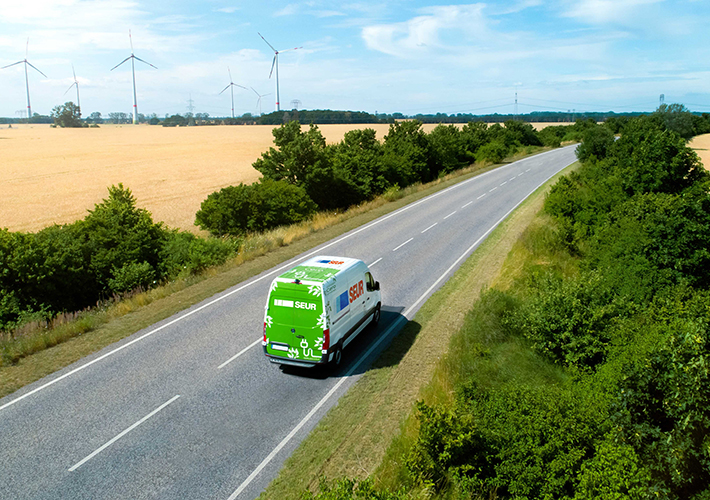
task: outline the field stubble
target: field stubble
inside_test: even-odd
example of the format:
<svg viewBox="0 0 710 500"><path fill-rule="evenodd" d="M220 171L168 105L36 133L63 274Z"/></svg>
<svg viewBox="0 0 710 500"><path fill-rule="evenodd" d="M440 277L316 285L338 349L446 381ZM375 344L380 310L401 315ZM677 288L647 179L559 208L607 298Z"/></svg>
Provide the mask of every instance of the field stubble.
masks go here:
<svg viewBox="0 0 710 500"><path fill-rule="evenodd" d="M209 126L172 128L144 125L103 125L99 128L71 129L51 128L47 125L13 125L0 127L0 155L3 159L0 169L0 184L3 188L3 202L0 206L0 227L16 231L36 231L53 224L71 223L81 218L107 195L107 187L120 183L132 190L140 207L149 209L155 221L163 221L170 227L201 233L194 223L195 214L207 195L226 186L257 181L261 174L252 167L253 162L273 144L272 126ZM381 140L387 132L388 124L318 125L328 143L340 142L347 131L359 128L374 128ZM423 129L428 132L437 125L427 123ZM534 124L536 130L552 124Z"/></svg>
<svg viewBox="0 0 710 500"><path fill-rule="evenodd" d="M710 170L710 134L704 134L695 137L691 139L689 143L689 147L693 149L697 153L706 169Z"/></svg>

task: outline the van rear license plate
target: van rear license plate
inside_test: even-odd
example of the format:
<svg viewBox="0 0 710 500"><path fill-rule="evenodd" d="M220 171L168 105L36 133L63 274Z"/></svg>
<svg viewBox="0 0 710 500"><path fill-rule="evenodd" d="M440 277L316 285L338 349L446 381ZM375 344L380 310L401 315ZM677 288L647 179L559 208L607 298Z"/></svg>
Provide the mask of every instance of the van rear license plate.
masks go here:
<svg viewBox="0 0 710 500"><path fill-rule="evenodd" d="M273 343L272 342L271 347L273 350L284 351L288 351L289 349L290 348L286 345L282 344L277 344Z"/></svg>

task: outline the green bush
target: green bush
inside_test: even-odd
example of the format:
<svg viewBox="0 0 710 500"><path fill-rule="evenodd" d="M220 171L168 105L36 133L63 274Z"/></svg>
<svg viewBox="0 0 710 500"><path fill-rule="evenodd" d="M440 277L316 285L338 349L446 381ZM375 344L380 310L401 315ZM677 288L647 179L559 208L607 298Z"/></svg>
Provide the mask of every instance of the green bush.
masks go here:
<svg viewBox="0 0 710 500"><path fill-rule="evenodd" d="M508 147L500 140L495 140L495 141L487 143L480 147L476 153L476 160L483 162L486 161L493 163L500 163L508 155L509 151Z"/></svg>
<svg viewBox="0 0 710 500"><path fill-rule="evenodd" d="M389 185L397 184L404 188L416 182L427 182L436 178L438 174L427 136L422 129L422 122L414 121L397 122L390 125L388 134L385 136L382 150L384 154L382 158L384 170L383 174Z"/></svg>
<svg viewBox="0 0 710 500"><path fill-rule="evenodd" d="M583 162L587 161L593 156L599 159L603 159L607 156L608 151L615 141L613 133L606 127L599 125L597 126L588 128L582 135L582 141L576 150L576 154L579 160Z"/></svg>
<svg viewBox="0 0 710 500"><path fill-rule="evenodd" d="M108 281L108 286L111 292L116 294L120 294L138 289L145 290L149 288L155 281L156 273L150 263L146 262L138 263L131 262L125 264L119 268L115 267L111 271L112 276Z"/></svg>
<svg viewBox="0 0 710 500"><path fill-rule="evenodd" d="M279 226L303 221L316 211L316 205L308 196L303 188L284 181L276 181L263 177L258 183L226 187L217 192L210 194L206 200L202 202L201 208L196 215L196 224L214 235L220 236L227 235L238 236L250 231L261 231Z"/></svg>

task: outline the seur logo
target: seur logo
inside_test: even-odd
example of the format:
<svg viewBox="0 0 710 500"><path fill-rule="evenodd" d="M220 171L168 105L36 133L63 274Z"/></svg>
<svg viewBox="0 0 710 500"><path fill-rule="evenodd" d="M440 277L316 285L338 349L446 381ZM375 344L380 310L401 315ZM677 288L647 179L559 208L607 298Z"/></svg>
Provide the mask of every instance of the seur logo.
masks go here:
<svg viewBox="0 0 710 500"><path fill-rule="evenodd" d="M316 310L316 305L315 303L311 303L295 301L295 308L305 309L310 310Z"/></svg>
<svg viewBox="0 0 710 500"><path fill-rule="evenodd" d="M363 281L361 280L356 284L350 287L349 290L350 303L354 302L356 299L363 295Z"/></svg>

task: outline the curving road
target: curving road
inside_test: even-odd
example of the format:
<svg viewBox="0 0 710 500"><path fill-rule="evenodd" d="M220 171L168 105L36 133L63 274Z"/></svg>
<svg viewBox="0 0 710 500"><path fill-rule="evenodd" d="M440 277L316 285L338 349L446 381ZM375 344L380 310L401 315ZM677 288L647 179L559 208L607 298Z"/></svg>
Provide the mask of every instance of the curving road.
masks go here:
<svg viewBox="0 0 710 500"><path fill-rule="evenodd" d="M447 188L337 238L84 359L9 396L0 400L0 499L100 499L131 498L250 499L256 497L276 475L284 460L400 329L500 221L547 179L576 160L573 145L518 161ZM363 259L381 284L384 305L381 326L353 342L345 352L344 366L335 373L303 370L284 371L266 361L260 345L264 303L272 277L315 254L341 255Z"/></svg>

